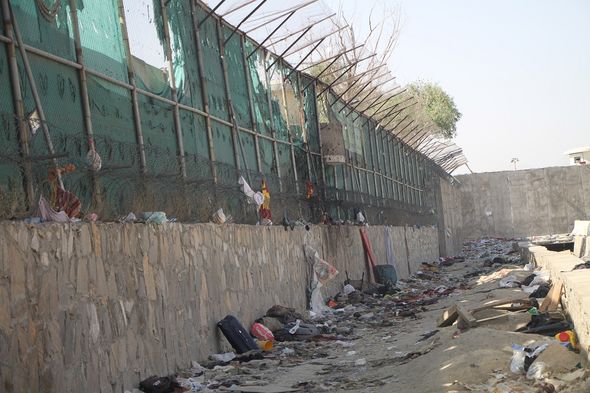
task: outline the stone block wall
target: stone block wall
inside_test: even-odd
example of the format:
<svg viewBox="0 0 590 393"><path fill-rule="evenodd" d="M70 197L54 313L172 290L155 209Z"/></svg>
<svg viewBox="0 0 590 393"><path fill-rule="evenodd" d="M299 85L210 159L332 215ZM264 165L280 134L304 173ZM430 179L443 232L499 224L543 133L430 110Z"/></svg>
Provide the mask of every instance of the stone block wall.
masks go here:
<svg viewBox="0 0 590 393"><path fill-rule="evenodd" d="M212 224L166 224L158 226L141 224L46 224L31 226L22 223L2 222L0 228L0 391L8 393L69 392L112 393L135 387L141 379L154 374L164 375L189 366L191 360L201 360L211 353L227 349L228 345L216 329L216 322L231 312L247 326L275 303L303 309L306 305L306 291L308 272L303 251L304 244L312 246L341 272L326 290L333 295L341 286L347 270L351 278L359 278L366 269L358 227L314 227L308 232L301 228L285 232L282 227L260 227L240 225L217 226ZM431 227L368 227L368 234L379 263L385 263L387 231L391 240L398 275L405 278L424 261L432 261L438 257L438 229Z"/></svg>

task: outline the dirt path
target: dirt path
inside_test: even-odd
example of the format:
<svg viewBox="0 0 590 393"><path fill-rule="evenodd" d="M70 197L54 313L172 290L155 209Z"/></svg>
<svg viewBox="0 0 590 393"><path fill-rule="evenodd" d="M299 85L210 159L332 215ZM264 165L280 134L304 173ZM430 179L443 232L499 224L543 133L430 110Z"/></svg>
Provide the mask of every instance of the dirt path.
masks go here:
<svg viewBox="0 0 590 393"><path fill-rule="evenodd" d="M322 321L326 327L339 336L339 340L277 343L275 348L265 359L244 363L235 362L206 371L197 380L207 385L210 391L245 391L268 392L302 391L311 392L499 392L590 392L590 380L582 369L571 375L571 370L548 379L530 380L509 371L513 344L524 344L551 339L540 335L517 333L513 331L527 324L532 317L526 310L488 321L468 330L459 330L456 325L437 329L437 321L444 309L458 303L469 309L500 299L519 299L529 297L519 288L500 288L497 281L509 273L524 277L530 274L520 266L506 264L483 268L485 261L501 255L504 263L518 260L518 255L510 252L512 244L505 242L473 243L466 251L467 260L444 267L425 266L426 270L404 283L398 283L402 291L381 299L370 299L347 307ZM507 312L488 310L477 313L477 319L488 318Z"/></svg>

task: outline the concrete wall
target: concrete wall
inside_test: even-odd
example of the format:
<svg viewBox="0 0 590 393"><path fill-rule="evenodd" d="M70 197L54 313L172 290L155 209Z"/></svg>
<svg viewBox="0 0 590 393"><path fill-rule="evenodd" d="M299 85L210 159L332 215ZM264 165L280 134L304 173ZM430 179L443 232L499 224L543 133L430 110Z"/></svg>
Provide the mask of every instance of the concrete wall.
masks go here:
<svg viewBox="0 0 590 393"><path fill-rule="evenodd" d="M144 377L170 373L227 346L214 325L229 312L235 315L247 326L275 303L304 308L307 274L302 245L309 244L342 272L328 289L333 294L345 278L345 270L353 278L359 278L366 267L358 227L314 227L309 233L300 228L286 232L280 227L273 228L233 225L228 226L167 224L159 226L139 224L82 224L70 225L48 224L29 226L22 223L0 222L0 391L8 393L67 392L120 392L135 386ZM438 255L437 229L431 227L413 228L389 227L398 274L404 278L423 261L433 261ZM380 264L385 262L386 227L369 227L368 233Z"/></svg>
<svg viewBox="0 0 590 393"><path fill-rule="evenodd" d="M463 222L461 200L461 193L458 182L454 180L448 181L442 178L440 181L440 192L439 221L439 232L440 254L443 256L453 256L461 254L463 247L464 236L463 229Z"/></svg>
<svg viewBox="0 0 590 393"><path fill-rule="evenodd" d="M582 220L590 218L590 166L568 166L516 171L496 172L456 176L460 183L462 219L463 230L467 238L476 238L484 236L515 237L568 232L572 230L574 219Z"/></svg>

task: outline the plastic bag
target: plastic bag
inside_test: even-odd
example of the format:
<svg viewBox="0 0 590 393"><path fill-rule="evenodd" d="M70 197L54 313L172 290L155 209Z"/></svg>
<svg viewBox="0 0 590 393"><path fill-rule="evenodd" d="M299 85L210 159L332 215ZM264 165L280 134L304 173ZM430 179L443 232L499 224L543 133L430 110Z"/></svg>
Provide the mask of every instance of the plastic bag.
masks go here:
<svg viewBox="0 0 590 393"><path fill-rule="evenodd" d="M499 285L502 288L512 288L519 287L520 285L516 276L513 275L509 275L500 280Z"/></svg>
<svg viewBox="0 0 590 393"><path fill-rule="evenodd" d="M319 282L324 285L335 277L339 272L334 266L316 256L316 260L313 268Z"/></svg>
<svg viewBox="0 0 590 393"><path fill-rule="evenodd" d="M525 347L525 346L514 344L512 346L513 351L513 355L511 361L510 369L512 373L519 374L523 374L527 372L534 361L539 355L542 352L548 347L549 343L534 343L530 345Z"/></svg>
<svg viewBox="0 0 590 393"><path fill-rule="evenodd" d="M159 212L144 212L143 215L143 219L144 219L146 223L151 223L162 224L166 222L167 222L166 212L157 211Z"/></svg>
<svg viewBox="0 0 590 393"><path fill-rule="evenodd" d="M343 289L343 293L346 295L348 295L356 291L356 290L352 285L348 284L346 284Z"/></svg>
<svg viewBox="0 0 590 393"><path fill-rule="evenodd" d="M547 367L546 363L545 363L541 361L535 361L529 368L526 374L526 378L529 379L542 379L545 372L546 367Z"/></svg>
<svg viewBox="0 0 590 393"><path fill-rule="evenodd" d="M256 322L256 323L252 324L250 331L253 336L260 340L273 342L275 339L273 334L271 330L267 327L260 323Z"/></svg>

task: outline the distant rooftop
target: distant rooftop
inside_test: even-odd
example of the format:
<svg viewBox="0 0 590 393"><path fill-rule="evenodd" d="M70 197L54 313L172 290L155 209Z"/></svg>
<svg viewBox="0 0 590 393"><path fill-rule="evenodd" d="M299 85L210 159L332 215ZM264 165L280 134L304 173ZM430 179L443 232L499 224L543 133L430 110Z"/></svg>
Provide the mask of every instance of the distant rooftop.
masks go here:
<svg viewBox="0 0 590 393"><path fill-rule="evenodd" d="M573 154L585 152L590 152L590 146L583 146L585 147L580 147L569 150L565 152L563 153L567 155Z"/></svg>

